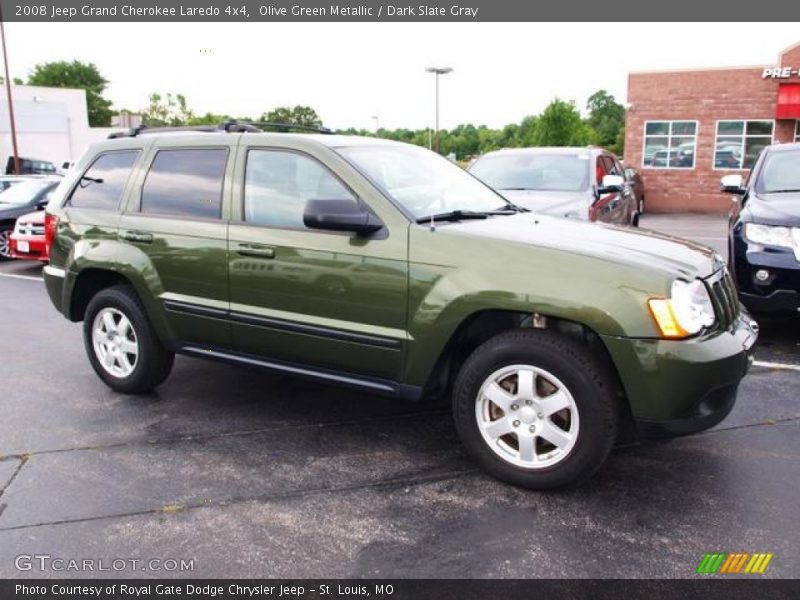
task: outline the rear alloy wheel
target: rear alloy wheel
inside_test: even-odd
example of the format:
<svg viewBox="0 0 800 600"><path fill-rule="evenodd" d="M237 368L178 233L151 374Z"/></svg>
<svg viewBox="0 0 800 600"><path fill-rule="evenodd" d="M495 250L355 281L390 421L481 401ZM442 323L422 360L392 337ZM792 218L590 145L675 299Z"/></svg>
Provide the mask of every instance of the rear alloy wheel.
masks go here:
<svg viewBox="0 0 800 600"><path fill-rule="evenodd" d="M91 364L98 376L115 391L133 394L150 391L165 380L172 368L174 355L161 344L135 292L131 287L120 285L101 290L92 298L86 310L84 321L84 340L87 354Z"/></svg>
<svg viewBox="0 0 800 600"><path fill-rule="evenodd" d="M577 484L590 477L603 464L616 438L618 407L613 378L601 362L582 344L557 332L539 329L518 329L501 334L489 340L476 349L463 365L455 382L453 397L454 418L458 432L466 448L485 471L506 482L533 489L548 489Z"/></svg>
<svg viewBox="0 0 800 600"><path fill-rule="evenodd" d="M7 260L11 258L10 249L10 236L12 232L11 228L6 229L0 229L0 260Z"/></svg>

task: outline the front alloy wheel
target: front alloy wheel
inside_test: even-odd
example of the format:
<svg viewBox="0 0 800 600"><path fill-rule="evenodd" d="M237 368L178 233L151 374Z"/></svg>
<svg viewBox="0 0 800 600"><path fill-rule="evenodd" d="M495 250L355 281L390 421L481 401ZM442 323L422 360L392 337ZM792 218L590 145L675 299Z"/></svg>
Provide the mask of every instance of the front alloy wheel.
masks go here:
<svg viewBox="0 0 800 600"><path fill-rule="evenodd" d="M570 391L554 374L531 365L513 365L496 370L485 380L478 394L475 406L477 423L484 440L492 451L505 461L526 469L540 469L552 466L564 460L571 452L577 439L580 425L578 409Z"/></svg>
<svg viewBox="0 0 800 600"><path fill-rule="evenodd" d="M582 342L552 330L525 328L508 331L490 339L473 351L461 368L455 382L453 394L454 421L461 439L468 451L485 471L497 478L516 485L533 489L548 489L576 484L590 477L604 462L616 438L619 409L614 376L606 362Z"/></svg>
<svg viewBox="0 0 800 600"><path fill-rule="evenodd" d="M10 229L4 229L0 231L0 260L6 260L11 258L10 247L10 237L12 230Z"/></svg>

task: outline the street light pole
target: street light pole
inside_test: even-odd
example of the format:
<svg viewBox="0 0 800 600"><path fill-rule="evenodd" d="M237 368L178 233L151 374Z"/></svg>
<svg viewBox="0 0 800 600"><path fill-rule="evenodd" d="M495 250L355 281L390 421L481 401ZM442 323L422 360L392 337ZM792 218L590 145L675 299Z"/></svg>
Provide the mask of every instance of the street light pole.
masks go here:
<svg viewBox="0 0 800 600"><path fill-rule="evenodd" d="M376 134L378 133L380 129L379 122L379 116L376 115L371 117L371 119L375 121L375 130Z"/></svg>
<svg viewBox="0 0 800 600"><path fill-rule="evenodd" d="M8 105L10 129L12 140L13 156L14 174L19 174L20 170L19 165L19 159L17 143L16 130L11 89L11 79L9 71L2 13L0 7L0 40L2 43L2 49L4 62L5 82Z"/></svg>
<svg viewBox="0 0 800 600"><path fill-rule="evenodd" d="M447 74L453 71L453 69L449 67L430 67L426 69L426 72L435 74L435 126L434 149L438 153L440 148L439 123L439 76Z"/></svg>

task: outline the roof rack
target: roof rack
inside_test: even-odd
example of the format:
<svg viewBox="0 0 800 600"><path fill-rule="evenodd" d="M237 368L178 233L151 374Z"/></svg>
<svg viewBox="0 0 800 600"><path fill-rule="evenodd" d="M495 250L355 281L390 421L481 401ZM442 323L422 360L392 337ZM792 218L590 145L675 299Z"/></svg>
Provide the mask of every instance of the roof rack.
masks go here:
<svg viewBox="0 0 800 600"><path fill-rule="evenodd" d="M125 131L114 132L108 135L108 139L114 139L128 137L135 137L146 134L156 134L174 132L195 132L218 133L224 132L229 133L262 132L265 127L288 130L297 130L328 134L333 133L330 129L323 127L317 127L283 123L267 122L240 123L234 120L228 120L216 126L210 125L184 126L150 127L144 124L129 129Z"/></svg>

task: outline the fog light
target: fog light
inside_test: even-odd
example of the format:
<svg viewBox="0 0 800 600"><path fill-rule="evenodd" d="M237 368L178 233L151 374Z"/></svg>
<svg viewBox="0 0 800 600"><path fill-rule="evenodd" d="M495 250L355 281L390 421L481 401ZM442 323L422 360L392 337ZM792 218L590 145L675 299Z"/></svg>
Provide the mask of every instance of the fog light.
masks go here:
<svg viewBox="0 0 800 600"><path fill-rule="evenodd" d="M760 282L765 282L769 279L770 275L770 271L763 269L759 269L755 274L756 279Z"/></svg>

